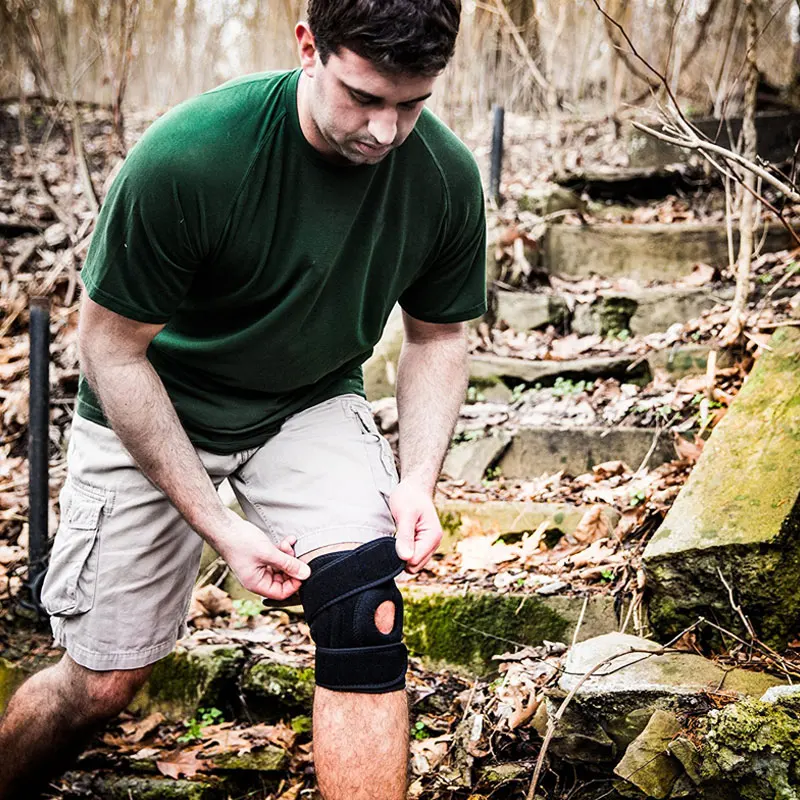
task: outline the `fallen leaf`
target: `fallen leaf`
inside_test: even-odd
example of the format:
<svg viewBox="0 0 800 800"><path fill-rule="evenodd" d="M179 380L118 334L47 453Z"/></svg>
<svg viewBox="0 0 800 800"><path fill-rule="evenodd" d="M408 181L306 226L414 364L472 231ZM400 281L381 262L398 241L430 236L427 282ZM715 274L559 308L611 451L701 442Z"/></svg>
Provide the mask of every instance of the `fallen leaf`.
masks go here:
<svg viewBox="0 0 800 800"><path fill-rule="evenodd" d="M161 774L176 779L183 777L190 778L196 776L199 772L208 771L209 765L202 759L198 757L203 747L177 751L166 758L156 762L156 766Z"/></svg>
<svg viewBox="0 0 800 800"><path fill-rule="evenodd" d="M584 514L572 535L578 542L587 543L603 538L607 538L609 534L609 526L606 518L604 514L605 506L599 504L595 504Z"/></svg>
<svg viewBox="0 0 800 800"><path fill-rule="evenodd" d="M195 591L192 599L198 602L205 610L208 616L213 617L230 614L234 611L233 603L228 593L212 584L210 584Z"/></svg>
<svg viewBox="0 0 800 800"><path fill-rule="evenodd" d="M689 463L696 463L703 451L705 442L701 437L695 436L694 442L691 442L676 432L673 435L674 445L678 458Z"/></svg>
<svg viewBox="0 0 800 800"><path fill-rule="evenodd" d="M119 725L130 742L135 743L141 742L147 736L154 731L165 721L165 717L160 712L154 712L143 719L138 721L126 722Z"/></svg>
<svg viewBox="0 0 800 800"><path fill-rule="evenodd" d="M703 263L696 263L691 274L682 278L676 282L676 286L687 287L698 287L703 286L713 281L718 271L713 266Z"/></svg>
<svg viewBox="0 0 800 800"><path fill-rule="evenodd" d="M514 560L519 557L519 548L507 545L502 542L494 542L495 536L475 536L459 541L456 545L456 552L461 555L461 572L472 570L484 570L493 571L498 564Z"/></svg>

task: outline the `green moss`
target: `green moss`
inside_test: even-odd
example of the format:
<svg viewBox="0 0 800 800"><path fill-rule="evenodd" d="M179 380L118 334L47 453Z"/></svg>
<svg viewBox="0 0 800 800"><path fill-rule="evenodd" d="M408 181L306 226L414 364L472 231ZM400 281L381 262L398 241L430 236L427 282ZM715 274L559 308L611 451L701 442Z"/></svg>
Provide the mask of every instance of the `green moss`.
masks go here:
<svg viewBox="0 0 800 800"><path fill-rule="evenodd" d="M269 718L289 712L310 710L312 704L315 684L313 668L296 667L265 660L256 663L248 670L242 682L242 687L249 710L264 718Z"/></svg>
<svg viewBox="0 0 800 800"><path fill-rule="evenodd" d="M202 646L190 651L176 651L156 664L147 683L135 698L131 707L132 711L142 713L162 712L168 720L176 721L194 717L199 707L231 708L235 702L236 686L239 670L246 657L240 648L232 647Z"/></svg>
<svg viewBox="0 0 800 800"><path fill-rule="evenodd" d="M234 751L216 755L211 760L215 769L246 771L268 772L279 771L287 768L290 760L289 754L280 747L268 746L262 749L240 755Z"/></svg>
<svg viewBox="0 0 800 800"><path fill-rule="evenodd" d="M192 781L135 777L100 776L93 781L93 789L98 795L106 800L129 800L133 798L140 800L221 800L228 795L217 783L204 783Z"/></svg>
<svg viewBox="0 0 800 800"><path fill-rule="evenodd" d="M491 656L514 648L516 644L540 645L543 640L562 641L569 627L568 620L544 604L540 598L528 595L513 594L501 595L488 592L469 592L463 595L451 596L405 591L405 641L412 653L437 661L463 666L482 674L492 670Z"/></svg>
<svg viewBox="0 0 800 800"><path fill-rule="evenodd" d="M710 787L721 795L726 789L742 800L798 800L796 774L800 756L800 719L796 710L780 703L771 704L748 699L728 706L710 718L703 733L701 777L703 784Z"/></svg>

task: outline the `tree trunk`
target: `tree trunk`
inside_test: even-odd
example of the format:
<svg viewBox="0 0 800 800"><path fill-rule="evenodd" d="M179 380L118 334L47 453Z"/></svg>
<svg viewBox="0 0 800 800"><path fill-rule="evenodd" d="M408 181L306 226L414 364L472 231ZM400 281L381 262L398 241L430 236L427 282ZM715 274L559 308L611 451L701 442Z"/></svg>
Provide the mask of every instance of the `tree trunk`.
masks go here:
<svg viewBox="0 0 800 800"><path fill-rule="evenodd" d="M723 346L730 346L740 337L745 325L747 313L747 300L749 296L751 284L750 276L754 241L754 206L755 174L749 170L743 170L744 188L741 205L739 227L740 238L737 268L735 296L732 305L728 322L721 335ZM745 100L743 119L743 156L755 163L757 149L755 117L758 76L756 57L757 26L755 0L745 0L747 36Z"/></svg>

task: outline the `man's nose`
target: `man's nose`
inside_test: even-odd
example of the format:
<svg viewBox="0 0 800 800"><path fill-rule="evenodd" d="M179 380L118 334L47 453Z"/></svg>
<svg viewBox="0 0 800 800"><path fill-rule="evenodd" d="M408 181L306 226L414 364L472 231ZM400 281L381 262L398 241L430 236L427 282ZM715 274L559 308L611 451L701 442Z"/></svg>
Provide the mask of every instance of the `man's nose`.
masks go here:
<svg viewBox="0 0 800 800"><path fill-rule="evenodd" d="M391 145L396 136L397 130L397 112L393 109L384 109L373 114L368 125L368 131L378 145L385 146Z"/></svg>

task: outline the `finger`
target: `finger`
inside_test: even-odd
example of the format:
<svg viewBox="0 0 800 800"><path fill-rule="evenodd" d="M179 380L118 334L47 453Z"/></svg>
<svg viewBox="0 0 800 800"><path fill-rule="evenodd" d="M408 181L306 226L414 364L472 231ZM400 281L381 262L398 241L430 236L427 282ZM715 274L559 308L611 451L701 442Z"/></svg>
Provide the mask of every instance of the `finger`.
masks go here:
<svg viewBox="0 0 800 800"><path fill-rule="evenodd" d="M396 551L400 559L407 561L413 558L415 543L415 533L417 518L416 514L397 514L396 519L397 527L395 536L396 540Z"/></svg>
<svg viewBox="0 0 800 800"><path fill-rule="evenodd" d="M410 571L419 571L438 548L443 534L438 514L433 506L426 513L424 510L420 521L420 530L417 534L415 552L409 563Z"/></svg>
<svg viewBox="0 0 800 800"><path fill-rule="evenodd" d="M294 536L290 536L285 538L279 543L278 548L283 552L291 556L295 555L294 554L294 546L298 539Z"/></svg>
<svg viewBox="0 0 800 800"><path fill-rule="evenodd" d="M304 562L290 554L282 551L277 548L273 548L273 551L266 559L272 567L282 572L287 576L301 580L307 579L310 574L310 567Z"/></svg>

